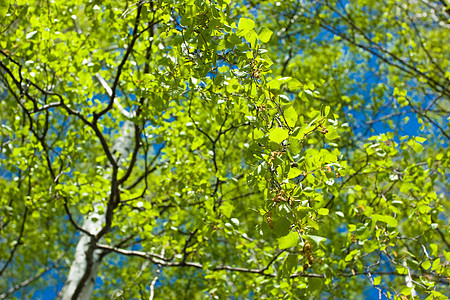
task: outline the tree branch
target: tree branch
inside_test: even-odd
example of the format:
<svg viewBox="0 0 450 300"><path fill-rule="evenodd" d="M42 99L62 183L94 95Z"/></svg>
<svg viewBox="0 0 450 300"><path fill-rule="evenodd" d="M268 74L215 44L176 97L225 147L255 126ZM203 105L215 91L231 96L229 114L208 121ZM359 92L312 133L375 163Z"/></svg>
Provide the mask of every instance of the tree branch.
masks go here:
<svg viewBox="0 0 450 300"><path fill-rule="evenodd" d="M111 90L110 99L107 107L98 113L94 113L94 123L96 123L100 117L107 113L108 111L112 109L116 95L116 92L122 72L122 70L130 55L133 49L136 42L140 35L138 30L142 9L141 0L138 5L132 37L130 44L128 46L127 50L124 55L121 62L118 67L114 81Z"/></svg>
<svg viewBox="0 0 450 300"><path fill-rule="evenodd" d="M27 218L28 208L26 205L25 208L24 213L22 219L22 223L20 229L19 235L13 248L11 251L9 256L2 268L0 270L0 277L6 269L9 264L12 260L15 253L17 249L22 243L22 239L25 227L25 225Z"/></svg>
<svg viewBox="0 0 450 300"><path fill-rule="evenodd" d="M55 262L49 266L46 267L40 272L20 283L15 285L4 293L0 295L0 300L5 299L13 294L19 290L27 286L40 278L46 273L50 270L53 269L62 257L62 256L58 258L57 258Z"/></svg>

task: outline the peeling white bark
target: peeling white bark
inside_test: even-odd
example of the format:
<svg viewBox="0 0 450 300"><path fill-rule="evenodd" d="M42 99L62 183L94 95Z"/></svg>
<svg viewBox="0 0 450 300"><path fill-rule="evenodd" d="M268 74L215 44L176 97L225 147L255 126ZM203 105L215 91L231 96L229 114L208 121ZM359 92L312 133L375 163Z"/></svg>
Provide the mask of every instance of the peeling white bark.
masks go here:
<svg viewBox="0 0 450 300"><path fill-rule="evenodd" d="M88 252L91 241L91 237L83 233L82 233L76 248L74 258L66 281L60 293L57 298L61 300L80 299L87 300L91 298L97 275L98 268L101 261L101 250L94 250L92 257L90 259ZM87 217L84 222L83 229L95 235L100 231L101 227L105 220L105 214L98 214L99 209L104 210L105 207L100 208L101 204L97 204L94 208L94 212ZM81 291L78 296L74 295L83 278L83 277L88 269L87 277ZM96 223L91 219L97 218Z"/></svg>

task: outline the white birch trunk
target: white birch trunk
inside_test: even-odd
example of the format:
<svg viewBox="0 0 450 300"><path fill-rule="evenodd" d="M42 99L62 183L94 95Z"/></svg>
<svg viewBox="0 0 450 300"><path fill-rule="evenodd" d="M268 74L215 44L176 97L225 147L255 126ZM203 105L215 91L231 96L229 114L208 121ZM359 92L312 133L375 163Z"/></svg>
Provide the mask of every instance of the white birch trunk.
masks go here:
<svg viewBox="0 0 450 300"><path fill-rule="evenodd" d="M94 236L97 235L105 224L106 209L106 205L102 203L94 203L93 212L84 218L83 229L92 234L92 236L82 233L76 248L74 258L64 286L56 298L60 300L87 300L91 298L97 276L98 269L102 259L101 250L96 249L96 241ZM118 163L119 167L123 165L123 161L127 159L130 152L133 146L134 136L134 127L132 122L126 121L122 127L122 132L121 137L117 138L111 150L111 152L119 156ZM99 214L99 210L104 213Z"/></svg>
<svg viewBox="0 0 450 300"><path fill-rule="evenodd" d="M66 281L57 299L65 300L76 299L90 299L91 297L97 275L98 267L101 261L100 250L95 250L90 258L88 252L91 241L91 237L83 233L82 233L76 248L74 258ZM104 223L104 214L101 215L97 213L101 204L97 204L94 208L94 212L84 219L83 229L95 235L100 231L101 227L100 225ZM88 276L78 296L75 295L76 289L81 283L89 266ZM97 218L98 220L94 223L91 218Z"/></svg>

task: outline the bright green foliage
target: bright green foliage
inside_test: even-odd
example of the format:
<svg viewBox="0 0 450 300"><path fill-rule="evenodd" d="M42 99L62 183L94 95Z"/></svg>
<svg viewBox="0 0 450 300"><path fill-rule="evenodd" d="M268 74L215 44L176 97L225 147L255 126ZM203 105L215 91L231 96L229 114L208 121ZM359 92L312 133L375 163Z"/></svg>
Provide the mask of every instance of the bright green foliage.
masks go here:
<svg viewBox="0 0 450 300"><path fill-rule="evenodd" d="M7 14L10 2L9 0L0 0L0 20Z"/></svg>
<svg viewBox="0 0 450 300"><path fill-rule="evenodd" d="M81 231L82 218L88 218L94 203L103 203L107 220L100 235L92 239L95 248L105 250L94 299L126 299L149 298L153 290L157 299L250 298L258 299L355 298L375 292L391 300L419 296L428 299L444 299L449 296L450 256L448 165L450 76L449 67L450 8L441 2L363 1L238 1L221 0L77 1L0 1L0 59L1 173L0 184L0 298L32 298L32 293L65 281ZM125 121L133 122L136 132L129 157L122 157L113 150Z"/></svg>

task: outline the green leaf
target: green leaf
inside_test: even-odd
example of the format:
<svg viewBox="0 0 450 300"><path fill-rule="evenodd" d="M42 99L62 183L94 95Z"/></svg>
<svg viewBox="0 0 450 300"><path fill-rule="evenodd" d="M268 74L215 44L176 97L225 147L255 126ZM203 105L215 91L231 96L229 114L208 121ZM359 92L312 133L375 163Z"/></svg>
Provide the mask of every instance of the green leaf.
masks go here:
<svg viewBox="0 0 450 300"><path fill-rule="evenodd" d="M298 265L298 255L294 254L289 254L285 259L283 263L285 265L286 269L289 273Z"/></svg>
<svg viewBox="0 0 450 300"><path fill-rule="evenodd" d="M279 144L280 143L287 138L288 138L289 135L288 130L283 129L279 127L276 127L271 130L269 135L269 139L274 142Z"/></svg>
<svg viewBox="0 0 450 300"><path fill-rule="evenodd" d="M423 143L426 141L426 138L421 137L417 137L414 139L418 142L422 144Z"/></svg>
<svg viewBox="0 0 450 300"><path fill-rule="evenodd" d="M323 290L324 279L322 278L309 278L308 281L308 290L312 291L313 292L318 292Z"/></svg>
<svg viewBox="0 0 450 300"><path fill-rule="evenodd" d="M423 262L421 265L421 266L424 270L428 270L431 266L431 262L427 260L428 261Z"/></svg>
<svg viewBox="0 0 450 300"><path fill-rule="evenodd" d="M242 41L240 37L239 38L236 34L232 34L227 37L227 41L231 43L233 45L237 45L242 43Z"/></svg>
<svg viewBox="0 0 450 300"><path fill-rule="evenodd" d="M289 233L289 234L278 239L279 249L285 249L293 247L297 245L299 240L299 236L298 232L294 231L292 232Z"/></svg>
<svg viewBox="0 0 450 300"><path fill-rule="evenodd" d="M289 233L289 229L291 224L289 220L288 220L284 217L283 217L276 219L274 222L273 230L276 235L279 236L283 236Z"/></svg>
<svg viewBox="0 0 450 300"><path fill-rule="evenodd" d="M237 36L242 36L253 29L255 25L255 23L253 20L245 18L241 18L239 21Z"/></svg>
<svg viewBox="0 0 450 300"><path fill-rule="evenodd" d="M5 16L7 13L9 8L10 0L0 0L0 18L6 17Z"/></svg>
<svg viewBox="0 0 450 300"><path fill-rule="evenodd" d="M291 106L284 111L284 116L288 125L291 127L294 127L296 124L298 117L298 115L294 107Z"/></svg>
<svg viewBox="0 0 450 300"><path fill-rule="evenodd" d="M203 145L204 141L202 138L198 137L195 139L194 140L191 145L191 149L192 151L198 148L202 145Z"/></svg>
<svg viewBox="0 0 450 300"><path fill-rule="evenodd" d="M328 132L328 133L325 134L325 137L330 140L336 139L340 137L335 128L331 126L327 128Z"/></svg>
<svg viewBox="0 0 450 300"><path fill-rule="evenodd" d="M404 295L410 295L411 293L412 288L410 287L403 287L401 290L401 294Z"/></svg>
<svg viewBox="0 0 450 300"><path fill-rule="evenodd" d="M440 258L436 258L433 262L432 265L431 270L436 271L439 267L440 269Z"/></svg>
<svg viewBox="0 0 450 300"><path fill-rule="evenodd" d="M281 86L281 84L289 82L292 78L290 77L278 77L274 79L267 83L267 87L271 89L279 89Z"/></svg>
<svg viewBox="0 0 450 300"><path fill-rule="evenodd" d="M450 252L448 252L444 250L443 251L444 255L447 261L450 262Z"/></svg>
<svg viewBox="0 0 450 300"><path fill-rule="evenodd" d="M298 168L292 167L291 167L287 176L288 179L296 178L297 177L302 173Z"/></svg>
<svg viewBox="0 0 450 300"><path fill-rule="evenodd" d="M417 153L419 153L423 151L424 149L424 148L420 143L416 142L414 142L412 148L413 146L413 150Z"/></svg>
<svg viewBox="0 0 450 300"><path fill-rule="evenodd" d="M224 202L221 207L222 213L223 213L225 217L230 218L234 207L231 203L227 202Z"/></svg>
<svg viewBox="0 0 450 300"><path fill-rule="evenodd" d="M245 37L247 41L251 44L252 48L255 48L257 43L257 33L253 30L249 30L251 31L246 32Z"/></svg>
<svg viewBox="0 0 450 300"><path fill-rule="evenodd" d="M396 227L398 225L398 221L394 218L392 216L384 215L374 214L371 216L375 223L377 221L383 222L387 224L392 227Z"/></svg>
<svg viewBox="0 0 450 300"><path fill-rule="evenodd" d="M262 27L259 33L258 37L261 42L265 43L269 42L270 39L273 33L273 31L272 31L266 27Z"/></svg>
<svg viewBox="0 0 450 300"><path fill-rule="evenodd" d="M379 285L381 282L382 277L380 275L379 277L375 277L374 279L374 283L372 284L376 285Z"/></svg>
<svg viewBox="0 0 450 300"><path fill-rule="evenodd" d="M430 247L432 251L431 250L431 255L437 256L439 254L438 250L438 246L434 243L432 243L431 242Z"/></svg>
<svg viewBox="0 0 450 300"><path fill-rule="evenodd" d="M320 236L312 235L302 235L303 238L314 241L314 242L317 246L321 244L319 243L322 242L326 240L326 238Z"/></svg>
<svg viewBox="0 0 450 300"><path fill-rule="evenodd" d="M264 132L259 128L255 128L249 136L250 137L256 140L262 138L264 136Z"/></svg>
<svg viewBox="0 0 450 300"><path fill-rule="evenodd" d="M328 215L329 213L329 209L325 208L321 208L318 210L318 214L321 215Z"/></svg>

